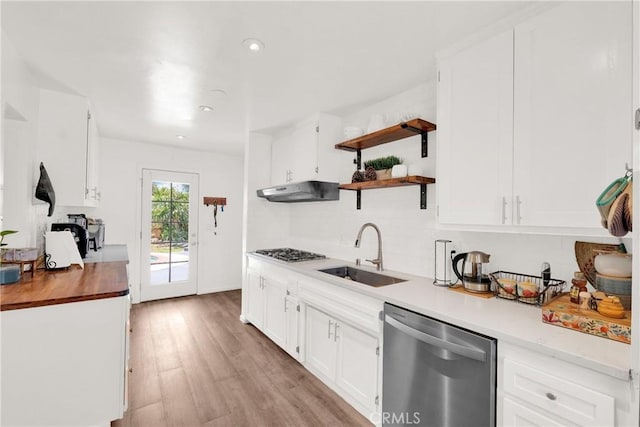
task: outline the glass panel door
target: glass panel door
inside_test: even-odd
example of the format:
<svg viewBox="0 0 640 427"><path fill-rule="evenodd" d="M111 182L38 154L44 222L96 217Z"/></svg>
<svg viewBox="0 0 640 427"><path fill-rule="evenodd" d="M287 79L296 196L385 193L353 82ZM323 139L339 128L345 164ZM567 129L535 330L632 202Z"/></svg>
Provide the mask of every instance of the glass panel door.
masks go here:
<svg viewBox="0 0 640 427"><path fill-rule="evenodd" d="M192 174L151 170L143 170L142 225L142 279L141 300L147 300L195 294L197 290L196 274L197 270L197 223L198 175Z"/></svg>

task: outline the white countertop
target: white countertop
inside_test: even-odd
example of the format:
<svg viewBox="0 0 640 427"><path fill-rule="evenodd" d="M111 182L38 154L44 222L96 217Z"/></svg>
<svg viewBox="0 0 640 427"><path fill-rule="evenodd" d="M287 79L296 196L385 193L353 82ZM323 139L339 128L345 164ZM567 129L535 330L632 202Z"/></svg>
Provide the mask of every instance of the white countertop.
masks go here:
<svg viewBox="0 0 640 427"><path fill-rule="evenodd" d="M127 246L121 243L120 245L105 245L100 249L98 251L90 250L87 252L87 256L83 260L84 263L109 262L121 262L119 261L129 262Z"/></svg>
<svg viewBox="0 0 640 427"><path fill-rule="evenodd" d="M381 273L408 280L405 282L376 288L333 276L316 270L344 265L355 266L354 263L333 259L288 263L264 256L250 253L248 255L311 277L353 290L434 318L507 342L523 347L618 378L626 380L630 378L631 356L631 345L543 323L541 319L541 308L498 298L487 299L452 291L444 287L433 286L431 279L388 270ZM357 267L374 272L375 268L364 266Z"/></svg>

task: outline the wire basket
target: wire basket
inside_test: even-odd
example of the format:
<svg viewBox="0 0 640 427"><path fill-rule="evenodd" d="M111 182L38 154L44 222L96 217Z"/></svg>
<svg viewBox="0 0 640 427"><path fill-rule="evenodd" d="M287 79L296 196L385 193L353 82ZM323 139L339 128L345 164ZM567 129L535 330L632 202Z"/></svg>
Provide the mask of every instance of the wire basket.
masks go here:
<svg viewBox="0 0 640 427"><path fill-rule="evenodd" d="M502 271L498 271L490 274L493 285L494 292L496 297L516 301L527 304L541 306L547 302L560 295L564 290L566 282L562 280L552 279L545 285L541 276L534 276L525 274Z"/></svg>

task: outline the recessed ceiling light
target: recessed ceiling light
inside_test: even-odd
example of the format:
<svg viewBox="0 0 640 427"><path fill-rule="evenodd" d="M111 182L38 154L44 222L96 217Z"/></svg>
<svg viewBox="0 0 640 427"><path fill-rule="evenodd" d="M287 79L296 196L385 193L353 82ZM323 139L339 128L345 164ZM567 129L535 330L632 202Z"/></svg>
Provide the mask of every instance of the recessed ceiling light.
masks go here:
<svg viewBox="0 0 640 427"><path fill-rule="evenodd" d="M200 107L199 105L199 109L204 112L208 112L213 111L213 107L205 105L201 105Z"/></svg>
<svg viewBox="0 0 640 427"><path fill-rule="evenodd" d="M256 53L260 51L265 48L265 46L263 42L257 39L251 38L243 40L242 44L252 53Z"/></svg>
<svg viewBox="0 0 640 427"><path fill-rule="evenodd" d="M176 135L176 138L180 140L182 140L186 138L184 135Z"/></svg>

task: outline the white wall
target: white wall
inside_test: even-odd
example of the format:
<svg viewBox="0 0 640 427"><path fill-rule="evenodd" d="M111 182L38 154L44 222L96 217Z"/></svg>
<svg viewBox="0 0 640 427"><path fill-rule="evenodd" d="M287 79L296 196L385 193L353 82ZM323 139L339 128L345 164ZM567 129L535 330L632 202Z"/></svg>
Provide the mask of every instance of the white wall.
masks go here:
<svg viewBox="0 0 640 427"><path fill-rule="evenodd" d="M130 262L130 279L134 301L140 301L140 240L141 172L143 168L186 172L199 174L199 214L198 294L240 288L242 280L242 249L243 157L188 150L144 143L102 138L100 150L100 175L101 199L100 206L87 212L105 221L105 244L124 244L128 246ZM201 203L204 196L226 197L228 204L222 213L219 208L217 235L213 234L213 207L206 207Z"/></svg>
<svg viewBox="0 0 640 427"><path fill-rule="evenodd" d="M290 213L289 204L269 202L256 196L256 190L271 186L271 136L258 133L250 133L245 149L245 166L247 170L245 177L245 187L246 221L244 238L246 251L253 251L257 249L266 248L284 247L289 246L290 226Z"/></svg>
<svg viewBox="0 0 640 427"><path fill-rule="evenodd" d="M382 231L385 268L427 277L434 276L434 240L443 238L452 240L457 251L481 250L492 255L489 267L492 271L503 270L539 275L541 263L547 261L551 263L553 277L570 281L574 271L578 270L574 254L574 241L579 240L613 243L619 242L614 238L601 238L530 234L511 234L491 232L448 231L436 229L436 185L428 185L428 210L419 210L419 186L362 191L362 210L355 210L355 192L341 191L339 203L307 203L290 205L290 242L293 247L314 251L349 261L375 257L377 242L374 230L365 230L360 249L353 248L359 227L366 222L374 222ZM424 119L435 122L436 112L435 82L431 81L411 89L343 118L344 126L357 125L366 129L369 117L373 114L383 114L392 117L388 124L397 122L398 113L417 112ZM394 154L404 159L406 164L416 164L422 167L425 176L435 177L435 168L437 131L429 134L429 158L420 158L420 140L418 136L363 151L363 160ZM343 169L339 178L340 182L350 182L354 168L351 162L353 155L345 152ZM630 239L624 239L628 249L632 250Z"/></svg>
<svg viewBox="0 0 640 427"><path fill-rule="evenodd" d="M39 90L34 81L31 69L25 63L6 36L2 33L2 139L1 148L3 152L0 175L3 175L1 194L2 194L1 215L3 220L0 228L18 230L19 233L6 237L5 242L11 247L39 247L42 252L43 240L40 232L46 226L47 204L33 204L34 176L39 161L34 157L37 138L37 127Z"/></svg>

